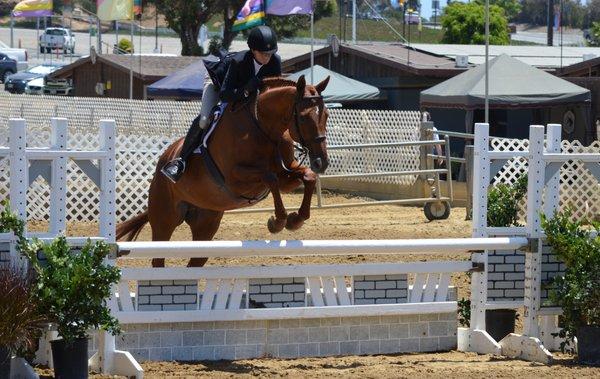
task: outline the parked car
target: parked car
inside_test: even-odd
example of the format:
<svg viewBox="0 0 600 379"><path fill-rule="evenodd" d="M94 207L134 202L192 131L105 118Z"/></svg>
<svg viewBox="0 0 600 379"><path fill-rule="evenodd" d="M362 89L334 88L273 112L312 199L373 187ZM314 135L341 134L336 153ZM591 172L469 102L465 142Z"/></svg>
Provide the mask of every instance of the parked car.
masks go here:
<svg viewBox="0 0 600 379"><path fill-rule="evenodd" d="M17 61L2 53L0 53L0 78L5 84L9 76L17 72Z"/></svg>
<svg viewBox="0 0 600 379"><path fill-rule="evenodd" d="M64 65L61 64L45 64L41 65L35 66L25 71L9 76L5 84L5 90L11 93L21 94L25 92L25 88L28 82L35 79L39 78L43 78L47 75L55 71Z"/></svg>
<svg viewBox="0 0 600 379"><path fill-rule="evenodd" d="M62 50L64 54L69 52L73 55L75 48L75 38L70 29L64 28L53 27L51 28L47 28L39 38L39 47L42 54L45 50L48 54L54 49Z"/></svg>
<svg viewBox="0 0 600 379"><path fill-rule="evenodd" d="M4 54L13 59L17 62L17 70L14 72L28 69L28 54L26 49L11 48L0 40L0 53Z"/></svg>
<svg viewBox="0 0 600 379"><path fill-rule="evenodd" d="M418 13L406 13L405 16L405 23L408 24L418 25L420 21L420 17L419 17Z"/></svg>
<svg viewBox="0 0 600 379"><path fill-rule="evenodd" d="M53 95L68 96L72 95L73 88L71 79L53 79L46 77L44 81L43 92L46 95Z"/></svg>
<svg viewBox="0 0 600 379"><path fill-rule="evenodd" d="M32 80L27 83L25 87L25 93L31 95L42 95L44 92L44 79L45 78L41 77Z"/></svg>

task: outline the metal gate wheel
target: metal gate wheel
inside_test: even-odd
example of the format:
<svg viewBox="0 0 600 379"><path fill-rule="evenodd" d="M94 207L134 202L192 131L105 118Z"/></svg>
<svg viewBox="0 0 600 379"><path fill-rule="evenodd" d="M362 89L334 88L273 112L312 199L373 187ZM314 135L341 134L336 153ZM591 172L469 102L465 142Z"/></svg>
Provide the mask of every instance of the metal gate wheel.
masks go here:
<svg viewBox="0 0 600 379"><path fill-rule="evenodd" d="M451 208L449 203L445 201L438 201L436 202L429 202L424 205L424 213L426 217L429 221L446 219L449 217Z"/></svg>

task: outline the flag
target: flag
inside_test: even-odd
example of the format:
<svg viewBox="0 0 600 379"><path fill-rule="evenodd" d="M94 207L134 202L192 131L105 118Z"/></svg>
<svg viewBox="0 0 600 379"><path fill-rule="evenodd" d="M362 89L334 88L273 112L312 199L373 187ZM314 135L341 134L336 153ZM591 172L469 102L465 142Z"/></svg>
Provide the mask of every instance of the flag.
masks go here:
<svg viewBox="0 0 600 379"><path fill-rule="evenodd" d="M264 10L263 0L247 0L237 15L232 28L234 32L254 27L255 26L264 24L265 13Z"/></svg>
<svg viewBox="0 0 600 379"><path fill-rule="evenodd" d="M104 21L127 20L133 20L133 0L97 0L97 14L100 20Z"/></svg>
<svg viewBox="0 0 600 379"><path fill-rule="evenodd" d="M300 14L311 14L313 11L313 0L266 0L266 13L280 16Z"/></svg>
<svg viewBox="0 0 600 379"><path fill-rule="evenodd" d="M141 15L142 13L142 0L134 0L133 11L134 14L137 15Z"/></svg>
<svg viewBox="0 0 600 379"><path fill-rule="evenodd" d="M12 12L13 16L18 17L37 17L52 16L53 2L52 0L25 0L16 4L16 5Z"/></svg>

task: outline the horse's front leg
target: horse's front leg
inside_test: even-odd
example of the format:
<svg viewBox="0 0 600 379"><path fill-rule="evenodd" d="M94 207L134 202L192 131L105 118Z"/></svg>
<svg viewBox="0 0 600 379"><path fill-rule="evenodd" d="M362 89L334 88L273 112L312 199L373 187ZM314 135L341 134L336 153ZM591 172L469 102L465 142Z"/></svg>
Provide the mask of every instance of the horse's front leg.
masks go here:
<svg viewBox="0 0 600 379"><path fill-rule="evenodd" d="M310 168L306 167L298 171L298 175L300 176L304 186L303 200L299 209L298 212L292 212L287 216L286 229L291 230L296 230L300 228L306 220L310 219L310 211L312 195L313 195L317 180L317 176Z"/></svg>
<svg viewBox="0 0 600 379"><path fill-rule="evenodd" d="M271 216L267 223L268 228L271 233L278 233L285 227L287 220L287 213L282 200L278 177L275 173L251 167L240 166L236 168L235 173L236 178L241 181L259 181L264 183L269 189L273 197L274 202L275 214Z"/></svg>

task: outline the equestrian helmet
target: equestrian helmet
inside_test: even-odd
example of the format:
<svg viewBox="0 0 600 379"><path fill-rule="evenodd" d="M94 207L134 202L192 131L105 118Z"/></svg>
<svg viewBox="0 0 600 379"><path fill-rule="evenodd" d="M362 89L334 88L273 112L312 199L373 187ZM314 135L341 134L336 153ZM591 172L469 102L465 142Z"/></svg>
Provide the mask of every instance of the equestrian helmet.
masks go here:
<svg viewBox="0 0 600 379"><path fill-rule="evenodd" d="M256 50L261 52L265 52L274 53L277 51L277 38L275 32L269 27L264 25L255 27L251 30L248 36L248 45L251 50Z"/></svg>

